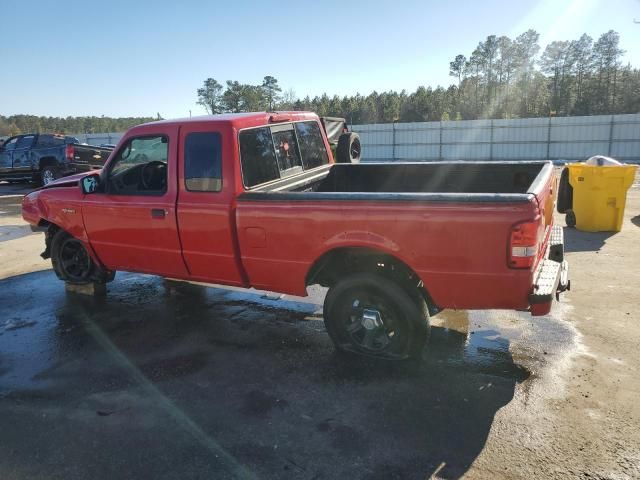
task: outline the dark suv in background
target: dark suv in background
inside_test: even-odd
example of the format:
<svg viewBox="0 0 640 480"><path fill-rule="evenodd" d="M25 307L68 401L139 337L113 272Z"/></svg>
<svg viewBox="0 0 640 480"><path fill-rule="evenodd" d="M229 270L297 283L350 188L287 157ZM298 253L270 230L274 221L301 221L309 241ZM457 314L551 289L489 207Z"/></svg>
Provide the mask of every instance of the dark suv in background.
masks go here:
<svg viewBox="0 0 640 480"><path fill-rule="evenodd" d="M0 180L17 181L34 181L45 185L61 177L75 173L102 167L113 149L86 145L81 145L76 137L52 134L25 134L8 138L0 147Z"/></svg>

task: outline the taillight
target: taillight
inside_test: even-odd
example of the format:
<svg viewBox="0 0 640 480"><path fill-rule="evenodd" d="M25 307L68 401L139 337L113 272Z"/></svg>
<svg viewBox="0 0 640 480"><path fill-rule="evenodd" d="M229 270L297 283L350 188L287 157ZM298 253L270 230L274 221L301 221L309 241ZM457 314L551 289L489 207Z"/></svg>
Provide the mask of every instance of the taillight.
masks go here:
<svg viewBox="0 0 640 480"><path fill-rule="evenodd" d="M65 150L65 158L70 161L74 159L74 146L70 144L67 144Z"/></svg>
<svg viewBox="0 0 640 480"><path fill-rule="evenodd" d="M537 220L535 221L519 223L512 226L510 236L508 262L510 268L530 268L535 262L538 255L539 241L539 232L540 222Z"/></svg>

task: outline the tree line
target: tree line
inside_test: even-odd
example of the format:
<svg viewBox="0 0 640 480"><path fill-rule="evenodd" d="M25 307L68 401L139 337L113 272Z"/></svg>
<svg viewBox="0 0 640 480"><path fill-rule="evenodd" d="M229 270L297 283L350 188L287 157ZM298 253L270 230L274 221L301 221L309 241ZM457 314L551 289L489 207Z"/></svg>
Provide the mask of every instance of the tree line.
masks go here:
<svg viewBox="0 0 640 480"><path fill-rule="evenodd" d="M623 66L619 34L612 30L602 34L596 41L585 33L579 39L551 42L542 51L539 42L540 36L535 30L529 30L514 38L492 35L481 41L469 55L459 54L449 63L449 74L455 82L448 87L418 87L414 92L394 91L347 96L327 95L297 98L292 89L284 91L274 76L267 76L257 85L227 80L224 85L209 77L197 91L197 101L209 114L272 110L309 110L324 116L344 117L352 124L503 118L517 118L630 113L640 113L640 71L629 64ZM155 117L50 117L27 115L0 116L0 136L31 132L88 133L124 131L132 126L161 118L159 114Z"/></svg>
<svg viewBox="0 0 640 480"><path fill-rule="evenodd" d="M132 117L116 118L91 116L81 117L53 117L29 115L0 116L0 137L9 136L25 133L32 133L43 132L69 134L115 132L122 132L136 125L156 120L161 118L159 114L155 117Z"/></svg>
<svg viewBox="0 0 640 480"><path fill-rule="evenodd" d="M213 78L208 78L197 92L199 104L204 106L208 113L255 111L270 109L311 110L322 116L340 116L355 124L501 118L518 118L629 113L640 113L640 70L620 62L624 52L619 45L619 34L611 30L603 34L595 41L586 33L576 40L551 42L540 54L539 33L530 29L515 38L492 35L481 41L469 55L459 54L449 63L449 73L456 82L447 88L418 87L412 94L405 91L373 92L368 95L340 96L324 95L297 99L291 90L281 94L282 90L273 76L266 76L260 85L241 84L236 81L226 81L226 88Z"/></svg>

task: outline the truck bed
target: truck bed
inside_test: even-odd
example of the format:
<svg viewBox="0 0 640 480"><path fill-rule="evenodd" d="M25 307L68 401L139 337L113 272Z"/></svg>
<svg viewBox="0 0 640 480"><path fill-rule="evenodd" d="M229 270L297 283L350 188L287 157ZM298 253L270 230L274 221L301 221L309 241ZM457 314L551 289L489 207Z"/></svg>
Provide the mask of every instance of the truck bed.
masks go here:
<svg viewBox="0 0 640 480"><path fill-rule="evenodd" d="M239 195L236 216L242 260L252 284L258 288L302 295L305 291L305 278L310 265L330 249L363 246L390 254L413 267L438 306L446 308L495 308L526 309L534 273L533 269L511 269L507 263L508 240L513 225L539 218L547 228L551 225L553 210L553 167L551 162L488 162L442 163L339 164L316 169L307 173L276 181ZM286 264L286 275L272 276ZM292 235L291 232L308 232L308 235Z"/></svg>
<svg viewBox="0 0 640 480"><path fill-rule="evenodd" d="M106 162L106 161L113 150L113 148L102 147L90 145L78 144L74 144L74 153L72 163L78 171L83 171L98 168L102 168Z"/></svg>
<svg viewBox="0 0 640 480"><path fill-rule="evenodd" d="M534 193L553 168L550 162L434 162L430 163L400 163L336 164L299 175L269 183L244 194L244 198L267 199L270 194L280 193L271 198L283 198L283 194L290 193L286 197L290 199L316 198L328 198L388 199L438 201L529 201L529 194Z"/></svg>

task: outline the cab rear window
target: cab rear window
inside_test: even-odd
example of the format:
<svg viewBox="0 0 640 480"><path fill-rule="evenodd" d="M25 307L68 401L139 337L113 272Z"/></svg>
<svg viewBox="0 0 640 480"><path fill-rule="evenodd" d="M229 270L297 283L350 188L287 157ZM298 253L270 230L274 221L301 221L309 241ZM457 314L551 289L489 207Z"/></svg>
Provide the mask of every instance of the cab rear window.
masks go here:
<svg viewBox="0 0 640 480"><path fill-rule="evenodd" d="M264 183L298 173L308 169L327 164L329 160L320 128L315 120L288 124L282 124L245 130L239 134L240 151L243 179L244 185L249 188Z"/></svg>
<svg viewBox="0 0 640 480"><path fill-rule="evenodd" d="M329 163L328 153L325 146L320 128L317 122L310 122L300 122L295 124L296 132L300 149L303 154L302 159L305 169L313 168Z"/></svg>
<svg viewBox="0 0 640 480"><path fill-rule="evenodd" d="M37 141L36 146L44 148L47 147L57 147L65 145L65 137L56 135L49 135L43 134L45 135L39 135Z"/></svg>
<svg viewBox="0 0 640 480"><path fill-rule="evenodd" d="M243 175L243 179L245 186L250 187L276 179L280 177L271 135L269 127L265 127L244 131L240 133L240 151Z"/></svg>

